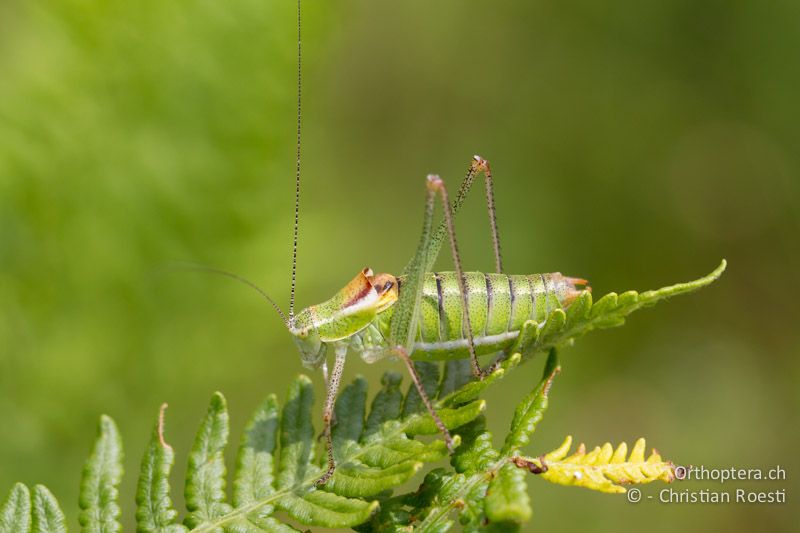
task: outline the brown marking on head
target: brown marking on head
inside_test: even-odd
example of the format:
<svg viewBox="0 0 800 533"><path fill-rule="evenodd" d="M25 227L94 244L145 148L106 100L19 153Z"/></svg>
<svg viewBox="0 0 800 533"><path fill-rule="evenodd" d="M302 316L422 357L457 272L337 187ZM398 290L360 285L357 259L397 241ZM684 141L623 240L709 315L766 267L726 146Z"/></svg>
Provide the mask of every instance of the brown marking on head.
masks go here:
<svg viewBox="0 0 800 533"><path fill-rule="evenodd" d="M397 280L394 275L383 273L374 275L372 269L365 267L343 290L346 297L342 308L346 308L361 302L367 297L375 299L374 307L379 312L387 308L397 300L398 296L398 285Z"/></svg>
<svg viewBox="0 0 800 533"><path fill-rule="evenodd" d="M396 277L387 273L382 273L374 276L370 279L370 281L377 292L379 297L379 302L377 308L378 312L382 311L390 306L398 299L399 291L399 283Z"/></svg>
<svg viewBox="0 0 800 533"><path fill-rule="evenodd" d="M348 307L357 303L370 294L374 289L370 279L372 276L373 272L369 267L365 267L361 272L342 289L342 293L346 296L342 308Z"/></svg>

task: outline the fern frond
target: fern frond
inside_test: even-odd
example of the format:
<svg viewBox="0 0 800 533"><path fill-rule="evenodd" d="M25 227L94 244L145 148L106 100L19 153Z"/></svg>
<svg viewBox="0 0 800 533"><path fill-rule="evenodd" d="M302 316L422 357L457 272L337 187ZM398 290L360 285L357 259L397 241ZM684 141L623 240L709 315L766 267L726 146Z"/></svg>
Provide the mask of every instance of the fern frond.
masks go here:
<svg viewBox="0 0 800 533"><path fill-rule="evenodd" d="M523 359L528 359L540 352L570 344L577 338L595 329L604 329L623 325L627 316L639 309L652 306L661 301L674 296L695 291L712 283L719 278L726 269L727 264L724 258L718 267L706 276L693 281L673 285L640 293L636 291L628 291L621 294L613 293L607 294L594 303L591 292L585 291L572 302L566 310L556 309L543 322L529 321L525 323L513 351L523 353Z"/></svg>
<svg viewBox="0 0 800 533"><path fill-rule="evenodd" d="M178 533L188 530L185 526L177 523L178 513L175 509L170 493L169 474L174 463L174 453L172 448L166 443L164 435L164 418L167 405L162 403L159 413L158 420L153 430L151 439L143 457L137 487L136 499L137 507L136 518L139 532L166 533Z"/></svg>
<svg viewBox="0 0 800 533"><path fill-rule="evenodd" d="M606 493L622 493L627 491L622 485L629 484L644 484L659 480L669 483L674 480L674 466L672 462L664 460L654 448L649 457L645 458L646 439L641 438L637 440L629 456L627 456L627 445L623 442L615 450L609 442L587 453L583 442L572 455L567 456L572 444L572 437L568 436L559 448L539 458L516 457L514 461L517 466L539 473L542 478L556 484L578 486Z"/></svg>
<svg viewBox="0 0 800 533"><path fill-rule="evenodd" d="M189 513L184 522L188 527L192 528L208 523L230 512L231 508L225 501L226 469L224 458L224 453L228 437L229 425L226 401L220 392L213 394L206 416L202 422L189 455L189 460L185 488L185 499Z"/></svg>
<svg viewBox="0 0 800 533"><path fill-rule="evenodd" d="M18 482L10 491L0 510L0 532L9 533L18 531L25 532L29 531L31 526L31 505L30 492L26 485Z"/></svg>
<svg viewBox="0 0 800 533"><path fill-rule="evenodd" d="M530 501L525 488L524 472L513 467L509 460L520 446L527 442L547 408L547 400L553 380L560 370L556 351L552 350L546 362L541 381L517 408L510 432L502 452L493 447L491 434L485 429L485 419L481 415L457 430L463 441L451 458L453 473L439 468L430 472L417 492L388 499L382 503L380 512L367 524L360 527L360 531L398 531L413 527L414 531L446 531L454 525L452 514L457 511L466 531L485 529L489 523L500 531L515 530L532 516ZM473 391L492 376L488 376L483 382L471 382L450 397L465 397L465 390ZM504 362L496 372L501 377L505 371L520 363L518 355Z"/></svg>
<svg viewBox="0 0 800 533"><path fill-rule="evenodd" d="M42 485L35 485L32 497L27 486L18 482L10 491L5 501L0 508L0 533L26 533L30 531L37 533L66 533L65 517L56 499L48 489Z"/></svg>
<svg viewBox="0 0 800 533"><path fill-rule="evenodd" d="M32 512L32 531L35 533L66 533L67 529L64 515L56 499L46 487L42 485L36 485L34 488Z"/></svg>
<svg viewBox="0 0 800 533"><path fill-rule="evenodd" d="M274 492L273 484L274 480L274 455L280 415L278 401L275 395L269 395L252 416L246 427L239 446L234 484L233 503L235 507L248 505L268 496Z"/></svg>
<svg viewBox="0 0 800 533"><path fill-rule="evenodd" d="M92 452L84 468L79 495L80 514L79 519L84 531L120 531L122 527L119 519L121 512L118 501L118 488L121 482L123 473L122 461L123 455L121 438L115 423L110 417L103 415L100 420L98 430L98 437Z"/></svg>
<svg viewBox="0 0 800 533"><path fill-rule="evenodd" d="M378 508L379 502L372 498L408 481L424 464L440 460L447 456L447 448L441 439L426 443L410 438L412 434L434 434L439 431L426 411L421 411L410 386L408 394L400 392L400 375L389 372L383 376L383 386L367 410L367 382L360 377L343 389L335 405L336 423L333 428L334 451L338 466L334 475L323 488L317 489L314 484L324 470L324 457L316 457L317 444L313 424L313 387L308 377L300 376L291 383L282 410L274 397L269 397L256 412L246 430L240 447L235 475L233 505L226 503L224 495L224 466L220 461L227 439L227 412L222 395L215 395L192 451L187 479L187 501L194 531L230 530L261 531L290 530L289 526L273 517L278 509L304 525L330 527L351 527L366 521ZM440 417L450 429L463 425L481 414L486 403L476 399L457 404L448 397L438 401ZM434 393L438 377L437 370L422 365L423 380Z"/></svg>
<svg viewBox="0 0 800 533"><path fill-rule="evenodd" d="M486 515L489 521L521 524L528 521L532 514L525 476L525 472L508 463L498 469L496 477L490 483L486 494L485 509Z"/></svg>
<svg viewBox="0 0 800 533"><path fill-rule="evenodd" d="M548 405L549 390L556 376L561 371L555 351L551 349L551 353L546 362L542 380L536 388L531 391L518 405L515 411L510 430L506 438L502 453L508 455L529 443L530 437L543 417Z"/></svg>

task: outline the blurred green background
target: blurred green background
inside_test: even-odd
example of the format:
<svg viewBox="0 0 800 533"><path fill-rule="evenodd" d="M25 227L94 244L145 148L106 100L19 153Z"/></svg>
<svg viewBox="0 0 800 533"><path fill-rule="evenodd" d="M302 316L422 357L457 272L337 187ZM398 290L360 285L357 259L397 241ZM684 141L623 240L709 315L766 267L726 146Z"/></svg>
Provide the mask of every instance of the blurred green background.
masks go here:
<svg viewBox="0 0 800 533"><path fill-rule="evenodd" d="M535 515L530 529L620 531L789 530L797 514L798 380L797 286L800 141L800 4L792 1L533 2L305 1L304 176L298 291L299 307L325 299L365 266L397 273L411 256L421 227L425 173L440 172L454 188L474 152L492 161L506 270L514 273L560 271L590 279L596 293L655 287L704 275L726 256L731 266L712 287L635 315L624 328L590 335L562 354L563 372L554 389L549 414L534 438L531 453L553 449L567 433L592 444L644 436L676 462L714 466L785 466L787 482L736 484L765 490L790 487L786 505L631 505L621 498L529 480ZM133 492L139 460L161 401L169 402L167 437L177 451L176 493L191 439L211 393L221 389L230 401L234 440L249 413L268 392L283 392L290 377L301 371L299 357L280 321L254 292L219 277L165 268L170 261L186 260L224 268L252 279L282 302L288 302L294 165L295 5L291 0L59 1L4 0L0 9L0 493L17 481L48 484L60 499L74 528L80 471L102 412L116 418L127 446L124 519L133 524ZM480 187L457 221L465 263L472 270L491 270L493 261ZM506 428L514 405L539 377L541 361L522 368L489 395L489 417L496 435ZM369 367L353 356L345 379L361 372L373 379L399 364L388 362ZM708 481L693 488L731 489Z"/></svg>

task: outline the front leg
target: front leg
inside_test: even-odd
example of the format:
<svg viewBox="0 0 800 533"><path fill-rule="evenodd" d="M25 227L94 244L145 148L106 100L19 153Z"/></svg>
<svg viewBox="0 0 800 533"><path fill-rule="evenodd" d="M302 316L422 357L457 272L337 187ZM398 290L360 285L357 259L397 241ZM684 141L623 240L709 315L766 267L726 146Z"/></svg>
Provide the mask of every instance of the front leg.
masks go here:
<svg viewBox="0 0 800 533"><path fill-rule="evenodd" d="M347 352L347 343L338 343L335 347L335 360L332 372L327 380L327 392L323 415L324 433L328 458L328 469L315 483L319 486L324 485L334 473L336 466L334 455L332 433L332 427L333 411Z"/></svg>
<svg viewBox="0 0 800 533"><path fill-rule="evenodd" d="M320 366L323 376L323 380L326 392L328 390L329 382L329 371L327 359L324 359ZM326 434L324 428L323 431L318 435L317 440L318 441L322 440ZM331 425L336 425L336 417L335 410L331 419Z"/></svg>
<svg viewBox="0 0 800 533"><path fill-rule="evenodd" d="M323 375L323 379L326 390L327 390L328 386L329 376L329 371L328 366L327 359L324 359L321 364L320 367Z"/></svg>

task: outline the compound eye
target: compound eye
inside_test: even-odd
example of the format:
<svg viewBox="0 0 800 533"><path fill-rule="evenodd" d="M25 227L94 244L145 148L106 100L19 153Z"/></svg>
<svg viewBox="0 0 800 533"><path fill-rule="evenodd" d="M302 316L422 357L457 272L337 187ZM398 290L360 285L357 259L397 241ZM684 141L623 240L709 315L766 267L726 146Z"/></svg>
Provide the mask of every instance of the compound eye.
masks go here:
<svg viewBox="0 0 800 533"><path fill-rule="evenodd" d="M392 281L387 281L383 286L381 292L385 293L386 292L390 290L394 285L394 282Z"/></svg>

